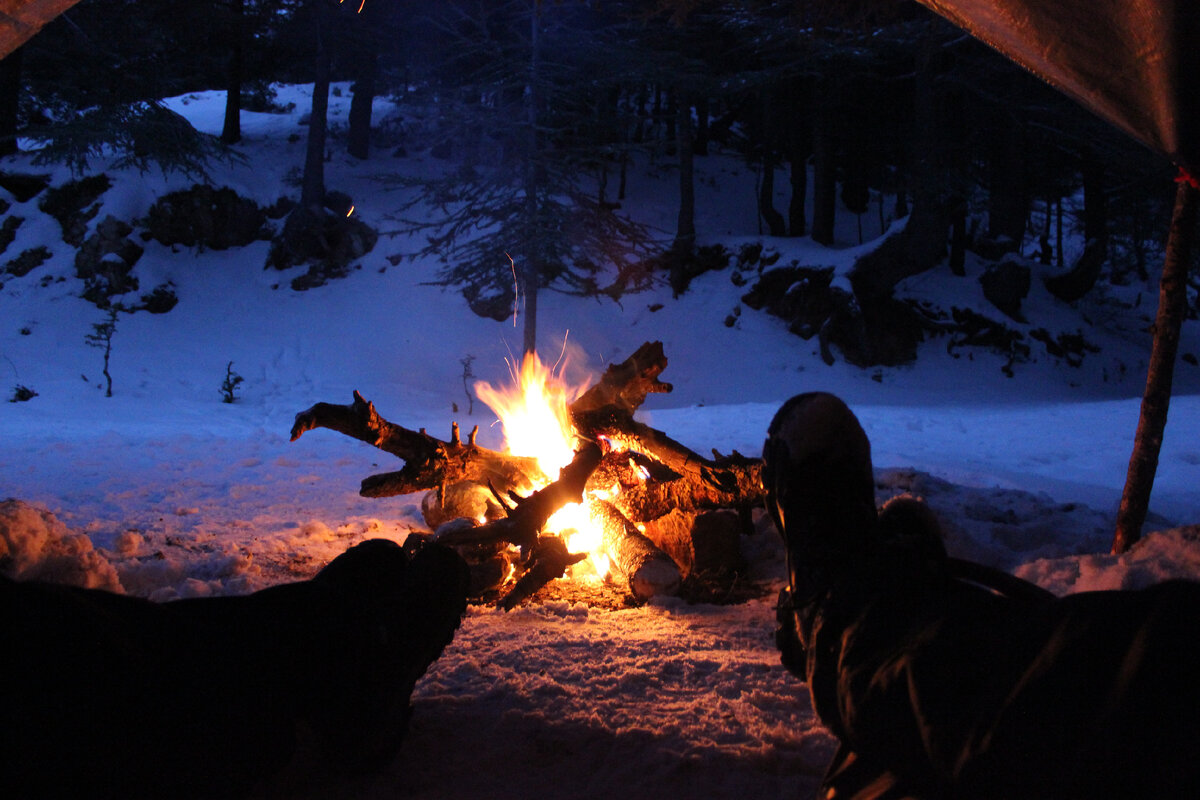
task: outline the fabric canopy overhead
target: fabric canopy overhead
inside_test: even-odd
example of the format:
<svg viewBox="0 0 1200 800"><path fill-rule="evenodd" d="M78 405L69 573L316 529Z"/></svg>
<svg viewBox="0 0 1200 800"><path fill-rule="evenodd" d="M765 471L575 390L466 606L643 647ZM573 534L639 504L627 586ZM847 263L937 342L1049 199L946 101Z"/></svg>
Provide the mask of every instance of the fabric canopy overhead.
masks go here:
<svg viewBox="0 0 1200 800"><path fill-rule="evenodd" d="M1193 0L934 0L918 0L1119 128L1193 173L1200 169L1200 2Z"/></svg>
<svg viewBox="0 0 1200 800"><path fill-rule="evenodd" d="M78 2L78 0L0 0L0 58L7 56L35 34L47 23Z"/></svg>

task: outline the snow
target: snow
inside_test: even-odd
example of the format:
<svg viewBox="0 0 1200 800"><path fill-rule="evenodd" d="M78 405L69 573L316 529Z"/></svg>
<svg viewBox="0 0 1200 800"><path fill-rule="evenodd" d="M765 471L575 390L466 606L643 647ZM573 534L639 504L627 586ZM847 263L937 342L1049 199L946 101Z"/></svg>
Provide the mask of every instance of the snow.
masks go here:
<svg viewBox="0 0 1200 800"><path fill-rule="evenodd" d="M169 314L120 315L112 349L113 398L103 397L100 352L83 341L105 315L80 297L73 252L34 199L8 211L25 219L5 257L44 243L53 258L26 276L0 278L0 387L29 386L37 397L0 406L0 496L22 500L0 506L0 542L33 553L74 554L77 582L112 586L156 600L246 592L307 576L364 537L402 539L423 527L418 496L373 500L357 495L362 477L398 468L393 458L365 444L319 429L289 443L292 416L318 401L347 403L355 388L396 423L448 437L450 421L480 425L480 443L499 447L500 432L479 402L468 417L462 362L469 355L475 378L504 383L520 329L472 315L458 293L428 285L438 266L431 259L389 262L419 245L386 235L350 277L302 293L287 288L297 273L265 271L266 242L236 250L196 252L149 243L135 270L143 293L170 279L181 301ZM834 391L850 403L872 442L881 500L906 490L924 496L942 519L951 552L1011 570L1058 593L1144 585L1173 576L1200 577L1200 534L1194 526L1200 506L1200 369L1181 361L1147 529L1160 529L1123 557L1106 554L1139 411L1155 286L1110 288L1071 307L1055 301L1034 277L1024 330L1081 331L1102 349L1075 368L1041 353L1005 377L1001 355L928 340L914 366L865 370L821 362L815 343L788 334L780 320L746 309L726 328L742 292L724 271L703 275L677 300L665 285L615 303L543 294L538 318L543 353L570 355L572 372L595 374L648 340L663 341L673 393L651 397L640 418L700 452L758 454L767 424L780 402L800 391ZM773 642L773 593L784 576L780 549L769 529L745 544L757 577L768 587L763 598L727 607L666 601L615 611L549 600L508 613L474 606L452 644L415 690L416 713L398 759L372 781L368 796L437 797L622 796L797 797L813 788L834 743L812 714L804 685L781 669ZM279 87L286 114L243 114L245 161L213 166L213 180L265 205L296 190L287 181L302 162L309 87ZM422 111L382 100L376 114L403 113L407 158L351 159L335 136L344 128L350 93L344 85L331 99L332 154L326 184L354 196L357 215L384 232L403 192L384 178L438 169L422 152ZM754 243L754 176L732 155L699 158L697 226L703 243ZM900 293L1001 317L981 296L978 263L969 261L967 279L942 267L905 281ZM95 220L143 216L156 195L191 185L184 176L121 172ZM675 176L661 163L631 172L629 210L666 232L672 225ZM833 249L802 240L767 240L781 260L846 270L859 246L853 217L841 214L846 227ZM223 94L201 93L168 101L203 131L220 132ZM234 404L222 404L219 388L229 361L244 380ZM1200 353L1200 335L1187 323L1180 352ZM33 171L19 155L5 169ZM70 178L63 169L50 169L56 186Z"/></svg>

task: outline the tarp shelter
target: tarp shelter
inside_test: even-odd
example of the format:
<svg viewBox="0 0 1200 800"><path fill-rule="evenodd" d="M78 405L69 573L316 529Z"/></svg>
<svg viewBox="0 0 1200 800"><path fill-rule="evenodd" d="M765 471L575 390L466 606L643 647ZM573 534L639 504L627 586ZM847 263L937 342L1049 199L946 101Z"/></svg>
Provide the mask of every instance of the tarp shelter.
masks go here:
<svg viewBox="0 0 1200 800"><path fill-rule="evenodd" d="M1187 275L1200 199L1200 27L1200 0L918 0L1151 148L1169 157L1181 169L1160 287L1159 305L1145 391L1113 542L1113 552L1123 552L1138 539L1147 511L1166 421L1181 326L1186 313Z"/></svg>
<svg viewBox="0 0 1200 800"><path fill-rule="evenodd" d="M918 0L1124 131L1192 172L1200 170L1200 3L1193 0L940 0Z"/></svg>
<svg viewBox="0 0 1200 800"><path fill-rule="evenodd" d="M47 23L78 2L78 0L0 0L0 59L18 48L35 34Z"/></svg>

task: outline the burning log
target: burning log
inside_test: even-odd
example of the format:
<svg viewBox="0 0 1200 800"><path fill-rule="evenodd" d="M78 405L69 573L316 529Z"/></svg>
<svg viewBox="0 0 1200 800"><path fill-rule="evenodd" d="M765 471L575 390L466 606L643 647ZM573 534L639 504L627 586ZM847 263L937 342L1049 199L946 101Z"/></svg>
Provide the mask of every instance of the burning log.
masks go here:
<svg viewBox="0 0 1200 800"><path fill-rule="evenodd" d="M715 573L739 570L742 566L742 557L739 543L742 530L742 522L738 513L727 508L696 513L690 513L676 509L665 515L643 523L645 535L677 564L685 578L693 573Z"/></svg>
<svg viewBox="0 0 1200 800"><path fill-rule="evenodd" d="M678 592L682 578L679 568L676 563L643 534L610 502L599 499L589 499L588 508L592 518L598 521L602 528L604 548L618 570L626 577L631 592L639 599L645 600L657 595L672 595Z"/></svg>
<svg viewBox="0 0 1200 800"><path fill-rule="evenodd" d="M445 523L462 518L466 518L480 522L497 519L504 515L505 509L499 504L492 491L487 487L471 481L461 481L444 487L438 487L427 492L422 499L421 508L423 519L432 530L436 530Z"/></svg>
<svg viewBox="0 0 1200 800"><path fill-rule="evenodd" d="M443 441L429 435L422 429L413 431L391 423L378 414L373 404L354 391L354 402L348 405L318 403L296 416L291 432L291 442L314 428L327 428L368 443L405 461L403 470L368 477L362 481L360 492L365 497L385 497L406 494L467 480L482 484L499 485L518 490L532 489L532 477L542 474L535 460L493 451L475 444L478 427L473 429L466 444L461 443L458 423L452 423L451 440Z"/></svg>
<svg viewBox="0 0 1200 800"><path fill-rule="evenodd" d="M670 480L648 481L622 492L614 501L630 519L647 520L656 518L676 509L691 512L709 509L731 508L746 509L761 505L765 498L761 483L761 460L745 458L736 453L726 459L706 463L701 459L695 463L698 471Z"/></svg>
<svg viewBox="0 0 1200 800"><path fill-rule="evenodd" d="M605 438L613 449L632 451L649 457L676 474L677 481L648 483L635 501L632 497L624 510L636 519L651 519L667 513L674 508L689 510L762 505L764 498L761 482L761 459L749 459L736 452L726 458L713 451L714 460L706 459L662 432L634 420L633 416L650 393L669 393L674 387L657 379L667 364L660 342L647 342L624 362L609 366L600 380L570 405L571 416L579 435L591 439Z"/></svg>
<svg viewBox="0 0 1200 800"><path fill-rule="evenodd" d="M516 568L525 572L502 602L507 608L519 603L581 558L560 537L541 535L554 512L588 494L587 508L604 531L602 548L629 581L630 591L640 599L679 590L682 571L703 570L723 559L731 571L739 565L738 526L726 524L735 512L710 518L705 512L724 508L744 513L763 502L760 461L737 454L704 458L660 431L632 419L649 394L671 392L671 385L658 380L667 363L660 342L647 342L623 362L609 366L601 378L556 416L566 441L585 442L556 481L526 497L520 497L547 480L549 470L536 459L489 450L475 444L476 428L464 444L455 422L447 442L384 420L357 391L350 405L319 403L296 416L291 439L321 426L361 440L404 460L402 470L368 477L362 482L361 495L378 498L430 489L421 506L438 541L479 557L476 572L506 576L514 555L500 552L512 544L522 549ZM640 532L631 520L651 526L668 553ZM469 516L471 522L451 522L456 516Z"/></svg>
<svg viewBox="0 0 1200 800"><path fill-rule="evenodd" d="M586 391L570 405L570 412L578 430L583 434L604 427L607 420L630 418L643 403L649 393L669 393L673 388L671 384L659 381L658 377L668 364L660 342L646 342L636 352L623 362L609 366L599 381Z"/></svg>
<svg viewBox="0 0 1200 800"><path fill-rule="evenodd" d="M566 503L582 501L585 484L603 458L598 445L587 443L576 455L570 464L561 471L559 479L526 498L516 498L506 517L476 526L448 524L439 530L435 541L458 548L470 564L469 552L511 544L521 548L525 556L525 572L499 603L506 610L510 610L549 582L563 576L568 567L587 558L587 553L569 554L565 541L556 536L538 536L552 515Z"/></svg>
<svg viewBox="0 0 1200 800"><path fill-rule="evenodd" d="M538 542L538 534L552 515L566 503L582 501L584 488L590 476L602 458L599 446L588 443L578 452L572 462L561 471L559 479L525 498L515 498L513 506L506 517L476 527L457 529L437 541L451 545L475 544L502 541L524 548L532 548Z"/></svg>
<svg viewBox="0 0 1200 800"><path fill-rule="evenodd" d="M567 568L587 558L587 554L583 553L573 554L568 552L566 543L558 536L543 536L538 538L528 569L503 598L499 601L499 605L507 611L515 607L530 597L550 581L563 577Z"/></svg>

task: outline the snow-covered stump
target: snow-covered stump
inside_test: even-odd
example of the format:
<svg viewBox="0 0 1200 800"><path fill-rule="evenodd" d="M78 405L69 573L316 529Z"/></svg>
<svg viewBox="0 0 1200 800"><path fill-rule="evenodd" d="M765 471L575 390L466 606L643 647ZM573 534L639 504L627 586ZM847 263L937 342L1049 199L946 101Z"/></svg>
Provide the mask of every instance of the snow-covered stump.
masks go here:
<svg viewBox="0 0 1200 800"><path fill-rule="evenodd" d="M602 538L604 550L616 568L628 581L630 592L641 601L659 595L674 595L678 593L682 580L680 568L673 560L635 527L617 508L607 501L599 499L589 499L587 506L592 519L598 521L603 532Z"/></svg>

